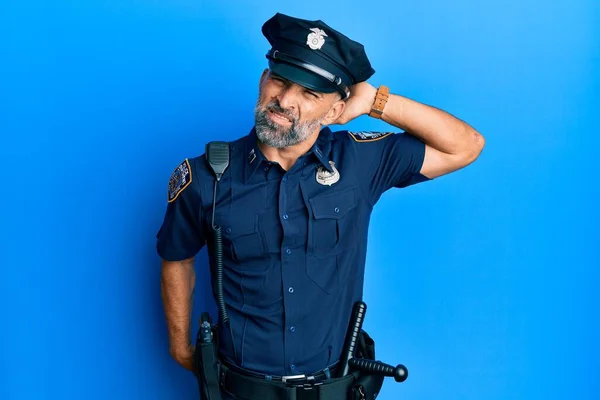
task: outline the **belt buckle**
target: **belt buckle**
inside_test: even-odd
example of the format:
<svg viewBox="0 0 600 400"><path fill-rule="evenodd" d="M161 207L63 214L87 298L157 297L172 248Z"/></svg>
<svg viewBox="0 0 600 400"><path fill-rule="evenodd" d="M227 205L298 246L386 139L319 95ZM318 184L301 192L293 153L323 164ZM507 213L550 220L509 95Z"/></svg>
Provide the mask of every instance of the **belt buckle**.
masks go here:
<svg viewBox="0 0 600 400"><path fill-rule="evenodd" d="M307 376L303 374L302 375L286 376L282 376L282 382L293 387L299 388L305 390L311 390L315 387L319 386L323 384L323 382L317 382L315 376Z"/></svg>
<svg viewBox="0 0 600 400"><path fill-rule="evenodd" d="M306 375L302 374L298 375L282 376L281 379L283 383L291 383L289 384L300 383L306 381L307 379Z"/></svg>

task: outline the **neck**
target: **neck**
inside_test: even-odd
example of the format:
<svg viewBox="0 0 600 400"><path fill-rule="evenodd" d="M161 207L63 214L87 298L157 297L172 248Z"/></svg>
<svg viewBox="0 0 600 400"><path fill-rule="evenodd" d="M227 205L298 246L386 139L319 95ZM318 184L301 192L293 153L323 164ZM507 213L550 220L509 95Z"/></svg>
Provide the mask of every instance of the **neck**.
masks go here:
<svg viewBox="0 0 600 400"><path fill-rule="evenodd" d="M297 159L309 151L316 141L319 135L320 129L319 129L305 140L295 145L283 148L277 148L266 145L259 141L258 146L266 159L270 161L279 163L284 170L288 171L295 163Z"/></svg>

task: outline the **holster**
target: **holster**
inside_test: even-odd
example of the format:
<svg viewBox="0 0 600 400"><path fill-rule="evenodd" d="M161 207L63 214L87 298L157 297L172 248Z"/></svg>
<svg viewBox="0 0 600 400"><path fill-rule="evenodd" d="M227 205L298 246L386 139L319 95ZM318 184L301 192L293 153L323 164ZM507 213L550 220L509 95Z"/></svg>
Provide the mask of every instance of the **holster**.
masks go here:
<svg viewBox="0 0 600 400"><path fill-rule="evenodd" d="M348 396L348 400L374 400L377 396L382 388L385 376L368 374L361 372L358 378L351 387ZM373 360L376 360L375 355L375 345L374 341L365 330L361 330L358 337L359 342L357 348L355 357Z"/></svg>
<svg viewBox="0 0 600 400"><path fill-rule="evenodd" d="M201 330L199 330L197 338L194 359L197 380L199 386L200 400L221 400L219 377L220 375L220 364L217 356L218 348L218 336L217 327L211 324L212 340L208 341L204 340L201 334Z"/></svg>

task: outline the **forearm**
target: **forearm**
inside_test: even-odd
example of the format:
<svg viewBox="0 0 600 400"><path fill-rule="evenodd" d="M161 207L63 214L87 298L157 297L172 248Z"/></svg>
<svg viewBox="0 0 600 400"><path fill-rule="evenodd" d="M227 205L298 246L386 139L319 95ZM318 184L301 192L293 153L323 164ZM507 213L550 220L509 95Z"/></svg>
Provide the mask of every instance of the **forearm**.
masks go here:
<svg viewBox="0 0 600 400"><path fill-rule="evenodd" d="M390 94L382 116L382 120L394 126L399 128L416 137L431 147L441 152L452 155L460 155L475 152L481 147L483 139L479 133L469 125L463 121L442 110L418 102L399 95ZM375 99L376 87L371 90L373 100Z"/></svg>
<svg viewBox="0 0 600 400"><path fill-rule="evenodd" d="M184 351L190 346L190 323L195 279L194 262L192 258L181 262L169 262L163 261L161 275L161 294L167 323L171 354L175 355Z"/></svg>

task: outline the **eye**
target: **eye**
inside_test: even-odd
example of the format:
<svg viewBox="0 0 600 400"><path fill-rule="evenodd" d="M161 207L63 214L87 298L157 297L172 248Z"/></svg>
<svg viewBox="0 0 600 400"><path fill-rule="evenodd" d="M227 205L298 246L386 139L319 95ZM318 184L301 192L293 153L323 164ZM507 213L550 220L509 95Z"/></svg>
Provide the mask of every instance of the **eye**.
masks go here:
<svg viewBox="0 0 600 400"><path fill-rule="evenodd" d="M305 90L305 93L315 98L316 98L320 97L314 92L309 90Z"/></svg>

